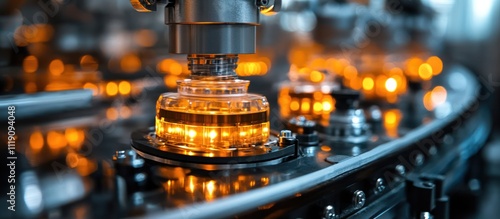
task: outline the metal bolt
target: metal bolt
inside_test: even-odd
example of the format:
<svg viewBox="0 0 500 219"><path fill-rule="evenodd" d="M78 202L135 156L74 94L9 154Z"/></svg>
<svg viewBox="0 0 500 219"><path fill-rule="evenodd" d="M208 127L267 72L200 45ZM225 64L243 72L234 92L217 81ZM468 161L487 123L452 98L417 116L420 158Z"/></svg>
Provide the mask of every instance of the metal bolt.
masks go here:
<svg viewBox="0 0 500 219"><path fill-rule="evenodd" d="M425 157L424 156L422 153L418 153L415 157L415 165L417 166L421 166L424 162Z"/></svg>
<svg viewBox="0 0 500 219"><path fill-rule="evenodd" d="M281 130L280 134L280 138L292 138L292 132L289 130Z"/></svg>
<svg viewBox="0 0 500 219"><path fill-rule="evenodd" d="M405 170L406 171L404 166L400 164L398 164L395 168L395 169L400 176L404 176L406 174Z"/></svg>
<svg viewBox="0 0 500 219"><path fill-rule="evenodd" d="M329 206L326 206L323 212L323 214L322 219L335 219L337 218L337 214L336 216L334 208L332 205L327 205Z"/></svg>
<svg viewBox="0 0 500 219"><path fill-rule="evenodd" d="M135 175L134 178L135 182L141 183L142 182L146 180L146 174L142 173L139 173Z"/></svg>
<svg viewBox="0 0 500 219"><path fill-rule="evenodd" d="M361 190L356 190L353 194L352 200L353 206L356 209L362 208L364 205L366 201L366 197L364 192Z"/></svg>
<svg viewBox="0 0 500 219"><path fill-rule="evenodd" d="M430 147L428 151L430 155L436 155L437 154L437 150L436 145L435 147L434 145Z"/></svg>
<svg viewBox="0 0 500 219"><path fill-rule="evenodd" d="M121 151L116 151L114 156L113 157L114 160L122 160L126 158L126 151L124 150L119 150Z"/></svg>
<svg viewBox="0 0 500 219"><path fill-rule="evenodd" d="M383 179L382 178L378 178L375 183L375 191L374 189L375 194L382 192L385 188L385 184Z"/></svg>

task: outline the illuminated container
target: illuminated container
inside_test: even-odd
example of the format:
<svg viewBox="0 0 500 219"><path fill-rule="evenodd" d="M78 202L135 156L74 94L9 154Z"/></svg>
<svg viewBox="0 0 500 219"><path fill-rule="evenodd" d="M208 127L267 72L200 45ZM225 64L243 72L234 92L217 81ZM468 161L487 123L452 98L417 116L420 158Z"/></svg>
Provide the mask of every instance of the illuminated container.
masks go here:
<svg viewBox="0 0 500 219"><path fill-rule="evenodd" d="M228 80L198 80L187 79L178 81L178 93L163 93L157 101L155 131L157 136L168 144L196 149L222 149L252 147L268 141L270 131L269 126L269 104L264 96L247 93L249 81L236 79Z"/></svg>
<svg viewBox="0 0 500 219"><path fill-rule="evenodd" d="M309 120L320 121L324 119L328 119L330 114L335 108L335 101L330 94L331 91L339 88L333 83L324 82L322 83L296 82L289 82L281 85L278 101L280 108L280 113L283 119L288 119L299 116L303 116Z"/></svg>

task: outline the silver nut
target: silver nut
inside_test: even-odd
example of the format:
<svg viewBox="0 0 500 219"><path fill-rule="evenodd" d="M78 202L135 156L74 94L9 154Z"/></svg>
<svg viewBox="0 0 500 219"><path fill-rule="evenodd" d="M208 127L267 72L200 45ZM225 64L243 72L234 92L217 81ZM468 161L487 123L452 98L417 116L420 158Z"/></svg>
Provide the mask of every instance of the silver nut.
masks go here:
<svg viewBox="0 0 500 219"><path fill-rule="evenodd" d="M322 219L336 219L337 217L336 213L335 215L335 210L333 206L331 205L327 205L329 206L326 206L323 212L323 214Z"/></svg>
<svg viewBox="0 0 500 219"><path fill-rule="evenodd" d="M361 190L357 190L353 193L352 202L353 206L355 209L359 209L363 207L366 201L366 197L364 192Z"/></svg>
<svg viewBox="0 0 500 219"><path fill-rule="evenodd" d="M289 130L281 130L280 135L279 137L282 138L292 138L292 132Z"/></svg>
<svg viewBox="0 0 500 219"><path fill-rule="evenodd" d="M378 178L375 183L375 187L374 191L376 195L377 194L385 190L385 183L383 179L382 178Z"/></svg>
<svg viewBox="0 0 500 219"><path fill-rule="evenodd" d="M395 167L396 172L401 176L404 176L406 173L405 167L403 165L399 164Z"/></svg>
<svg viewBox="0 0 500 219"><path fill-rule="evenodd" d="M116 151L114 157L113 155L113 160L123 160L127 157L126 155L126 151L124 150L118 150L120 151Z"/></svg>
<svg viewBox="0 0 500 219"><path fill-rule="evenodd" d="M415 165L418 166L424 165L423 164L425 160L425 158L423 154L422 153L418 153L415 157L414 160Z"/></svg>

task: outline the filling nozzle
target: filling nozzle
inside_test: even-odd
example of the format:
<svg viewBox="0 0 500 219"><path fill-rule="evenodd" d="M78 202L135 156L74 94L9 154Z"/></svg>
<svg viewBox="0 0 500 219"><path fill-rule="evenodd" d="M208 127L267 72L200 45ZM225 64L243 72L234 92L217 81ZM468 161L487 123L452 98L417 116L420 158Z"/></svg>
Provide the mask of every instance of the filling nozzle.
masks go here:
<svg viewBox="0 0 500 219"><path fill-rule="evenodd" d="M237 77L235 70L237 67L238 55L236 54L214 55L216 54L189 54L187 60L188 58L188 67L191 72L191 79L217 80L232 79L238 78Z"/></svg>
<svg viewBox="0 0 500 219"><path fill-rule="evenodd" d="M169 53L188 54L188 64L192 74L192 78L236 78L235 68L238 59L237 54L244 54L255 53L256 26L259 25L259 12L267 13L280 11L281 5L281 0L167 0L130 0L135 9L141 12L148 12L156 10L156 3L166 3L165 12L165 22L169 27Z"/></svg>

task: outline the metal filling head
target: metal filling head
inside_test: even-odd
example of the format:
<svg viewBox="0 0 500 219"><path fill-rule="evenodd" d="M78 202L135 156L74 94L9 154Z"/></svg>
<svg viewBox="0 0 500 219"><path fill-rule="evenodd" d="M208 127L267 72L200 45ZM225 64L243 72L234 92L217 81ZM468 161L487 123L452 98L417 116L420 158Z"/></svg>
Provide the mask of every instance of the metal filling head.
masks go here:
<svg viewBox="0 0 500 219"><path fill-rule="evenodd" d="M227 55L216 55L212 54L204 55L190 54L192 55L188 55L188 67L191 72L191 79L206 79L204 80L212 79L231 79L237 77L235 70L237 67L238 56L233 54Z"/></svg>

